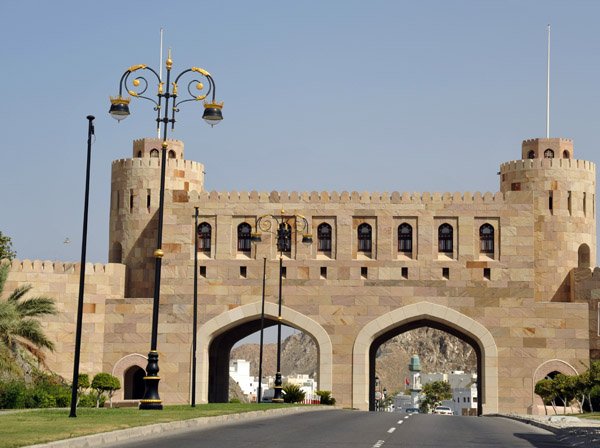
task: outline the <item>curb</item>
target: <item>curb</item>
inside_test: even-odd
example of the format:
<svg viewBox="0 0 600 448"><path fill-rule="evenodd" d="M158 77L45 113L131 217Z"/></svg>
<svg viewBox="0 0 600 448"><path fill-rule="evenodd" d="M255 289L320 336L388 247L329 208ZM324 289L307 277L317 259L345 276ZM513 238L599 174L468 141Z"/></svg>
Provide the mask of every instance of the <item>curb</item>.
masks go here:
<svg viewBox="0 0 600 448"><path fill-rule="evenodd" d="M192 419L155 424L78 437L74 438L27 446L26 448L87 448L103 446L122 442L137 438L160 435L171 431L189 429L197 429L209 425L220 425L249 420L253 420L276 417L290 414L337 409L341 409L341 406L312 406L310 407L294 407L261 411L254 411L210 417L203 417Z"/></svg>
<svg viewBox="0 0 600 448"><path fill-rule="evenodd" d="M488 414L485 416L507 418L544 429L556 435L558 440L562 442L567 443L572 446L579 446L584 445L597 446L600 439L600 425L595 424L590 426L572 425L566 424L562 426L557 426L549 424L533 419L511 414Z"/></svg>

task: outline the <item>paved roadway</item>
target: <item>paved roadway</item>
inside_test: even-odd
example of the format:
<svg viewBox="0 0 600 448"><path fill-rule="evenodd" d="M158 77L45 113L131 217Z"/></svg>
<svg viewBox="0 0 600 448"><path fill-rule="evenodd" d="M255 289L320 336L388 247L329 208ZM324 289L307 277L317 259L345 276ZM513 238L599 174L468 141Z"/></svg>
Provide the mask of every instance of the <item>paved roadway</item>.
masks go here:
<svg viewBox="0 0 600 448"><path fill-rule="evenodd" d="M317 448L346 447L382 448L405 447L417 448L426 447L456 448L475 447L517 447L556 448L569 446L559 442L553 433L530 425L503 418L424 415L409 415L401 413L384 413L332 410L317 412L309 412L291 416L269 418L233 424L221 425L206 429L179 431L158 437L141 439L110 446L114 448L155 447L181 448L198 447L273 448L284 447L288 448L313 447Z"/></svg>

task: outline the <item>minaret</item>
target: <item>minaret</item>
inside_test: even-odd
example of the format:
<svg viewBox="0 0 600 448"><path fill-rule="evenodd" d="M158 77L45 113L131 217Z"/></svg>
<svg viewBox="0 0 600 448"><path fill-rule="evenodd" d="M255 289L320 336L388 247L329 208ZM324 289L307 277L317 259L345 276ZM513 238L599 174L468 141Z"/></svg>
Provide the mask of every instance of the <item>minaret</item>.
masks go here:
<svg viewBox="0 0 600 448"><path fill-rule="evenodd" d="M409 366L409 370L411 373L410 389L411 395L411 407L418 407L419 400L419 396L421 391L421 385L420 374L421 368L419 356L417 354L413 354Z"/></svg>

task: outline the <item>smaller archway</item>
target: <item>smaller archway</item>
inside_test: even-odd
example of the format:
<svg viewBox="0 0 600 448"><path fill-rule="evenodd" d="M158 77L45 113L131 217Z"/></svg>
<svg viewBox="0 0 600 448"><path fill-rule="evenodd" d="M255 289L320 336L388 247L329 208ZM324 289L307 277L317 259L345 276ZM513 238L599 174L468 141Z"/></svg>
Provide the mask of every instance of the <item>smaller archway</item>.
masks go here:
<svg viewBox="0 0 600 448"><path fill-rule="evenodd" d="M147 357L137 353L134 353L126 355L116 362L112 370L112 375L119 379L123 387L115 392L113 399L113 402L131 398L126 398L126 394L129 395L130 391L133 396L133 388L128 388L128 378L131 382L129 384L131 386L136 383L141 375L142 381L145 374L145 370L144 368L147 364ZM144 392L143 385L142 385L142 396ZM136 391L136 397L139 392ZM143 372L140 375L139 371Z"/></svg>
<svg viewBox="0 0 600 448"><path fill-rule="evenodd" d="M124 398L125 400L134 399L139 399L143 398L145 390L145 386L144 382L145 372L141 367L137 366L133 366L128 369L124 372L123 390Z"/></svg>
<svg viewBox="0 0 600 448"><path fill-rule="evenodd" d="M590 249L588 245L586 244L581 244L578 250L578 267L581 268L589 268L590 266Z"/></svg>
<svg viewBox="0 0 600 448"><path fill-rule="evenodd" d="M532 390L532 403L528 412L528 413L536 415L545 413L543 403L540 397L535 394L535 386L541 379L551 379L560 373L566 375L578 375L577 371L573 366L566 362L558 359L553 359L544 362L537 367L533 375Z"/></svg>

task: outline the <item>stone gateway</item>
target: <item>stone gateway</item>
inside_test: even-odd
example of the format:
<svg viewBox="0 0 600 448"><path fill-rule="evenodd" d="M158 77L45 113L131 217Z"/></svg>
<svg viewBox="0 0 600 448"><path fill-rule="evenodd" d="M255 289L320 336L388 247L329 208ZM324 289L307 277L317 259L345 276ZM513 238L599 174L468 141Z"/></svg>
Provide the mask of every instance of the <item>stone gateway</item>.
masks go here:
<svg viewBox="0 0 600 448"><path fill-rule="evenodd" d="M595 164L574 158L572 140L543 138L523 141L521 159L501 165L499 193L381 192L217 192L204 190L204 166L183 158L183 142L168 139L168 153L158 349L160 356L160 394L164 404L190 403L194 250L199 259L196 403L227 401L229 353L234 343L259 329L261 311L263 259L267 258L266 307L267 326L278 323L279 256L274 235L263 231L261 243L250 243L258 218L265 214L301 214L308 220L313 244L302 243L302 233L294 231L291 248L283 254L284 276L282 322L309 335L317 345L319 389L330 390L340 405L366 410L373 407L375 391L375 354L379 345L398 334L424 325L444 330L472 344L478 356L479 412L543 413L542 403L533 393L535 382L554 372L573 374L583 371L591 358L600 359L598 308L600 297L600 270L590 268L596 257ZM81 373L111 372L124 384L115 400L140 399L137 379L143 376L150 339L154 262L156 239L161 139L135 140L132 158L112 162L109 264L89 265L86 276ZM61 313L44 320L46 332L57 344L56 352L48 355L49 367L67 378L72 372L79 264L13 260L7 288L32 282L36 292L56 298ZM195 207L199 207L199 228L194 225Z"/></svg>

